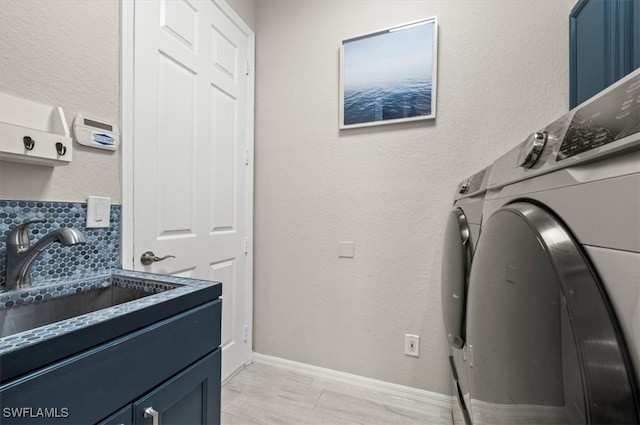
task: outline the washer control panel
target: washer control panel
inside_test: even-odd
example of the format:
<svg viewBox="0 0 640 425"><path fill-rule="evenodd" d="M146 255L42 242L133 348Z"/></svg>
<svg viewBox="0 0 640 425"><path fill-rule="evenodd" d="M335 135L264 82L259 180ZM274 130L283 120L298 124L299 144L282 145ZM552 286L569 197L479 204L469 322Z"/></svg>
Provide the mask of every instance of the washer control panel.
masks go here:
<svg viewBox="0 0 640 425"><path fill-rule="evenodd" d="M597 159L633 151L640 149L640 68L617 82L532 135L524 141L497 159L490 168L486 188L490 190L513 183L566 168L588 163ZM469 187L468 194L473 190Z"/></svg>
<svg viewBox="0 0 640 425"><path fill-rule="evenodd" d="M570 157L602 146L623 138L640 131L640 74L625 83L616 87L605 96L601 96L576 109L574 116L567 130L555 160L560 161Z"/></svg>

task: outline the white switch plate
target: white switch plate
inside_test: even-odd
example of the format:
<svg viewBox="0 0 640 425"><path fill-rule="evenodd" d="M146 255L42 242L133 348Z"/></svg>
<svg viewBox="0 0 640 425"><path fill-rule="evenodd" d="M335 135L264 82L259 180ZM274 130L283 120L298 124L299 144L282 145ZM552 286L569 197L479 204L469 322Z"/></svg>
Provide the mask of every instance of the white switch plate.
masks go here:
<svg viewBox="0 0 640 425"><path fill-rule="evenodd" d="M339 257L342 258L353 258L354 256L354 242L352 241L340 241L338 242L339 248Z"/></svg>
<svg viewBox="0 0 640 425"><path fill-rule="evenodd" d="M87 219L86 228L108 228L110 225L110 197L105 197L89 196L87 202Z"/></svg>

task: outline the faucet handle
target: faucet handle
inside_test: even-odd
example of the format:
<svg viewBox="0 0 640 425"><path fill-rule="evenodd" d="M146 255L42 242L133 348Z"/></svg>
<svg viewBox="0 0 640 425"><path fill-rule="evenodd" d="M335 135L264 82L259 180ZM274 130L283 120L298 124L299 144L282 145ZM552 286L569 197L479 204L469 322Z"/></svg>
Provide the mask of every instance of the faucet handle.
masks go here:
<svg viewBox="0 0 640 425"><path fill-rule="evenodd" d="M8 237L7 242L7 246L14 246L20 249L27 249L30 245L28 227L30 224L39 223L43 223L47 220L40 218L29 220L22 223L12 230Z"/></svg>

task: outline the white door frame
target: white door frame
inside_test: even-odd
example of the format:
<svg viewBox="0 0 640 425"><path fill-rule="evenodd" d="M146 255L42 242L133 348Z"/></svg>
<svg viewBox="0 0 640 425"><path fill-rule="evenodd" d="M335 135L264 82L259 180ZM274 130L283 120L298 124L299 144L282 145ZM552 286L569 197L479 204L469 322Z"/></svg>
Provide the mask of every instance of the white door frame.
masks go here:
<svg viewBox="0 0 640 425"><path fill-rule="evenodd" d="M133 244L134 210L135 206L133 177L135 164L133 144L134 120L134 0L121 0L121 106L120 110L121 134L121 145L122 212L121 221L122 241L121 247L122 268L133 269L134 259ZM246 168L247 175L246 202L247 208L246 225L249 244L246 265L246 311L245 324L247 331L245 363L250 363L253 350L253 218L254 164L253 160L254 144L255 42L255 34L225 0L212 0L247 37L248 62L247 93L247 137L246 144L249 164Z"/></svg>

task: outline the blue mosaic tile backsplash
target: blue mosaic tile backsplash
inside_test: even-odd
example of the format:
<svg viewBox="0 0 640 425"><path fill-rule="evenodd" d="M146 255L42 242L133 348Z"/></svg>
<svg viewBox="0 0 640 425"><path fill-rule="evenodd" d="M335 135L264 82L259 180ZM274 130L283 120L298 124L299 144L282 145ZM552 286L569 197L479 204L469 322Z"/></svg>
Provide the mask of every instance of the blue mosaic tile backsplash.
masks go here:
<svg viewBox="0 0 640 425"><path fill-rule="evenodd" d="M62 278L77 278L102 273L112 269L121 268L120 237L121 209L119 205L111 205L110 228L86 229L87 203L62 202L0 200L0 285L4 284L6 277L6 241L11 230L23 222L37 218L45 219L46 223L36 223L29 226L29 233L32 244L49 231L62 227L72 227L78 230L85 236L86 244L64 247L58 243L54 243L41 253L34 263L31 272L32 286L43 285Z"/></svg>

